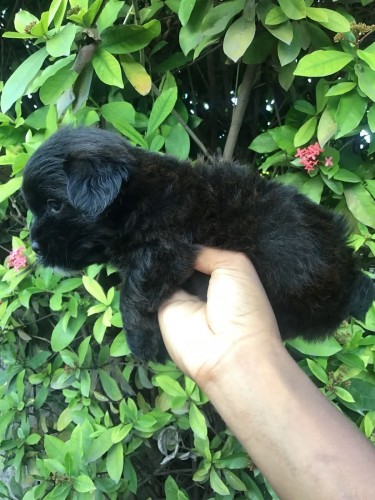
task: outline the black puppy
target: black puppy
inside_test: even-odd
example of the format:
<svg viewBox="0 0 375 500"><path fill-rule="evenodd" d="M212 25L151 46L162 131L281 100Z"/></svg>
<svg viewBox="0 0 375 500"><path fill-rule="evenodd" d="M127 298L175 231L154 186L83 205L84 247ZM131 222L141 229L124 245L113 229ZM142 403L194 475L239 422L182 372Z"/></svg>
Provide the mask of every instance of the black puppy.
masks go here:
<svg viewBox="0 0 375 500"><path fill-rule="evenodd" d="M121 310L129 344L133 353L142 358L164 361L166 353L160 334L157 318L158 308L179 286L202 297L207 290L208 278L194 271L194 262L199 246L204 245L243 252L252 260L272 304L283 339L301 335L309 340L319 339L334 331L344 319L352 315L362 320L374 297L373 283L357 269L352 250L346 245L347 229L342 217L315 204L292 188L262 178L242 165L220 161L188 163L130 146L122 137L104 130L89 128L64 128L52 136L33 154L24 171L23 193L27 204L34 216L31 232L32 246L43 265L70 270L79 270L92 263L112 262L122 273Z"/></svg>

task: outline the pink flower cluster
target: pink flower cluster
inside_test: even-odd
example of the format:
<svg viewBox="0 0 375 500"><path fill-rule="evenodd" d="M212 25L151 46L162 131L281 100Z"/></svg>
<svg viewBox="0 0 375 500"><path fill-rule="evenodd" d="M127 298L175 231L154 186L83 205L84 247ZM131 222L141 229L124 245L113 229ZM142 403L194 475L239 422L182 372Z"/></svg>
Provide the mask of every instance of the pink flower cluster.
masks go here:
<svg viewBox="0 0 375 500"><path fill-rule="evenodd" d="M8 257L7 263L7 267L9 268L13 268L17 271L20 269L25 268L27 264L27 260L25 255L23 255L24 247L20 247L11 251Z"/></svg>
<svg viewBox="0 0 375 500"><path fill-rule="evenodd" d="M321 148L318 142L314 143L316 144L312 144L305 148L297 148L297 152L295 155L295 157L299 158L306 171L308 172L312 171L318 166L320 153L324 152L324 149ZM325 161L324 166L328 167L333 165L333 157L325 157L324 159Z"/></svg>

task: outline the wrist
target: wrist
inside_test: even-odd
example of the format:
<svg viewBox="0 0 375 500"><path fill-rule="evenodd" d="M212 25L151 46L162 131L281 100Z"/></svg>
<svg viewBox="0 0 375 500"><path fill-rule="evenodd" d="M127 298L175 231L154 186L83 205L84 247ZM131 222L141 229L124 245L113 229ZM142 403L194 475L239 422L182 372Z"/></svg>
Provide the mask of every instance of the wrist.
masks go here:
<svg viewBox="0 0 375 500"><path fill-rule="evenodd" d="M234 386L243 380L249 389L253 380L254 384L264 371L269 371L270 368L276 369L278 365L277 360L284 356L289 356L279 336L274 334L266 334L262 335L263 332L256 336L241 336L237 339L231 338L225 346L227 339L223 338L222 355L217 357L214 362L206 363L195 375L195 381L210 398L215 396L216 392L221 393L224 391L232 392Z"/></svg>

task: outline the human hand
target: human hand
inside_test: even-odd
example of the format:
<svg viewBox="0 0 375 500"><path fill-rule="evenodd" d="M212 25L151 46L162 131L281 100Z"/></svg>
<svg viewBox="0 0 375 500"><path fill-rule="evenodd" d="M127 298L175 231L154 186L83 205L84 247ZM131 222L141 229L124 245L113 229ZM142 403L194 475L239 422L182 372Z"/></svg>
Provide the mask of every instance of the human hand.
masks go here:
<svg viewBox="0 0 375 500"><path fill-rule="evenodd" d="M241 359L251 362L250 357L253 353L255 359L276 343L281 343L275 317L263 287L253 266L243 254L208 248L204 248L198 255L195 266L198 271L211 275L208 292L207 303L183 291L176 292L159 310L159 323L166 347L171 357L182 370L202 386Z"/></svg>

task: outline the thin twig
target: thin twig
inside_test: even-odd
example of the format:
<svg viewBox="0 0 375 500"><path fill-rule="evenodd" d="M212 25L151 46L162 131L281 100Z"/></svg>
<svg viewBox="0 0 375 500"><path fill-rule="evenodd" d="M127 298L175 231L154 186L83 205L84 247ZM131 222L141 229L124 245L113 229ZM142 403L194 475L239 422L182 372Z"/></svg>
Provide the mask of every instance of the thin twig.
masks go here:
<svg viewBox="0 0 375 500"><path fill-rule="evenodd" d="M253 65L247 65L241 85L238 92L237 103L233 110L232 119L229 131L224 150L223 157L227 161L232 159L239 132L242 124L245 111L249 100L250 92L253 86L257 66Z"/></svg>

